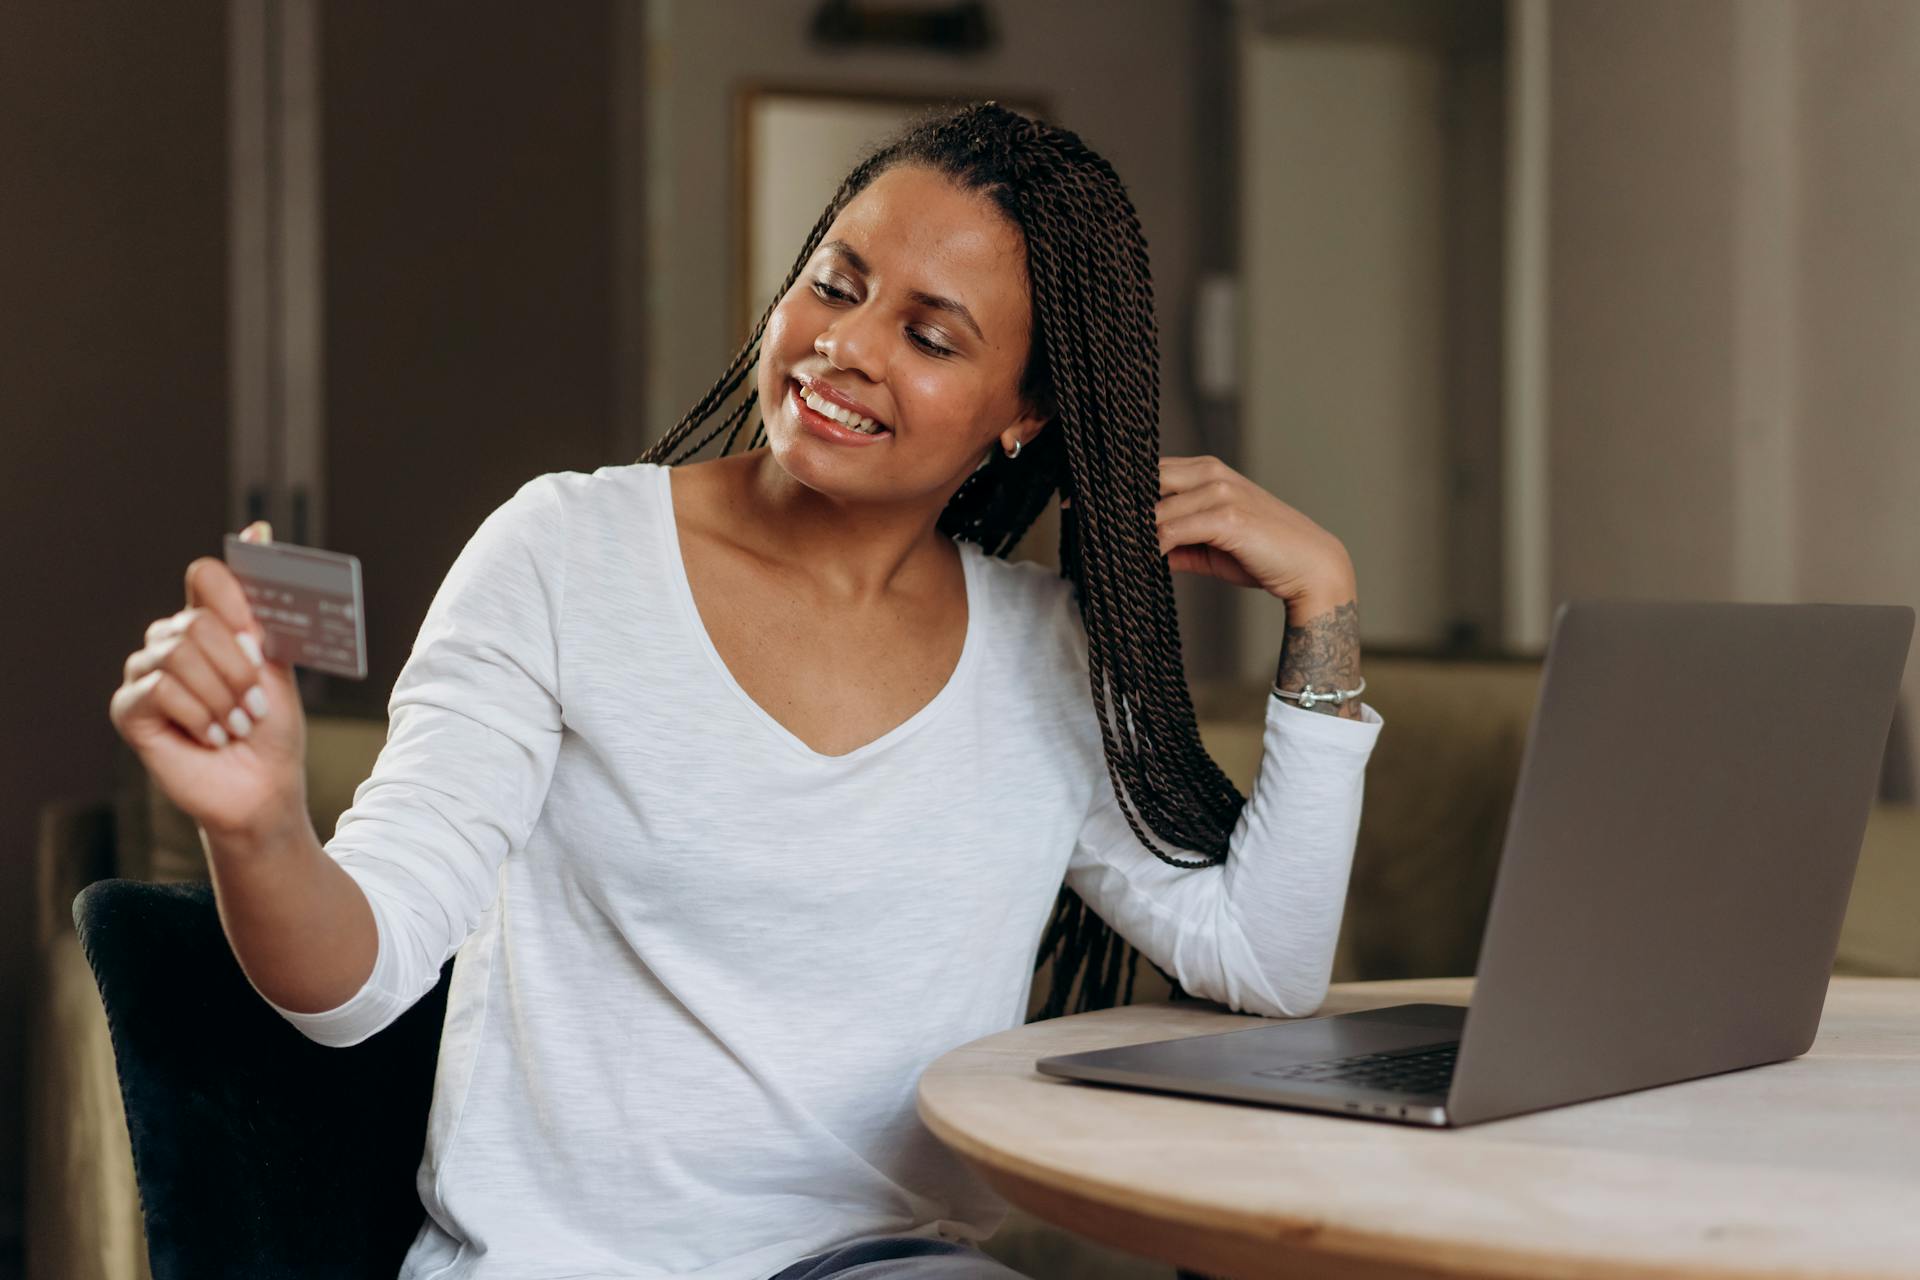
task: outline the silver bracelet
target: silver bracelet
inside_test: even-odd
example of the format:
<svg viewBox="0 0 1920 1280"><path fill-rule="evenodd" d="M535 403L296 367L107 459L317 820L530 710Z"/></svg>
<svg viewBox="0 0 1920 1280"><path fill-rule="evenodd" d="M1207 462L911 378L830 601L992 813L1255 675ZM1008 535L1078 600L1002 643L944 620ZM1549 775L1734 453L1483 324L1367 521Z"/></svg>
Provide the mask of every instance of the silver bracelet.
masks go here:
<svg viewBox="0 0 1920 1280"><path fill-rule="evenodd" d="M1349 698L1357 697L1366 687L1366 678L1362 677L1358 686L1350 690L1334 690L1315 692L1310 686L1300 691L1287 691L1280 689L1276 681L1272 689L1273 695L1285 699L1295 700L1302 708L1309 708L1318 703L1342 704Z"/></svg>

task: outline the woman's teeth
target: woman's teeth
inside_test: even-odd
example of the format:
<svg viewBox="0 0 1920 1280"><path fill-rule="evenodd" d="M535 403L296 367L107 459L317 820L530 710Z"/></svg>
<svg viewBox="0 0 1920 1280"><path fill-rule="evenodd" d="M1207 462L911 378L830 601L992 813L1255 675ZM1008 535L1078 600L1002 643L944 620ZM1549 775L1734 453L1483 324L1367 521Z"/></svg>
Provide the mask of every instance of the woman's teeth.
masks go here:
<svg viewBox="0 0 1920 1280"><path fill-rule="evenodd" d="M810 408L864 434L876 434L885 428L868 418L839 406L802 387L800 393L803 400Z"/></svg>

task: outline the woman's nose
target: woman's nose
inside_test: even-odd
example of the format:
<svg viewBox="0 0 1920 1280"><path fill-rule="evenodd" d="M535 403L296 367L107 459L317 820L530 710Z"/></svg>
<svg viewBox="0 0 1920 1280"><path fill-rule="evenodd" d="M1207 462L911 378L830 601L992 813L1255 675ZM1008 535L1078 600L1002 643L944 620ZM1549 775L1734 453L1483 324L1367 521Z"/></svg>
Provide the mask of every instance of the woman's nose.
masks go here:
<svg viewBox="0 0 1920 1280"><path fill-rule="evenodd" d="M876 382L881 380L884 362L880 336L868 319L870 312L868 308L856 308L837 317L816 339L815 349L835 367L844 370L857 370Z"/></svg>

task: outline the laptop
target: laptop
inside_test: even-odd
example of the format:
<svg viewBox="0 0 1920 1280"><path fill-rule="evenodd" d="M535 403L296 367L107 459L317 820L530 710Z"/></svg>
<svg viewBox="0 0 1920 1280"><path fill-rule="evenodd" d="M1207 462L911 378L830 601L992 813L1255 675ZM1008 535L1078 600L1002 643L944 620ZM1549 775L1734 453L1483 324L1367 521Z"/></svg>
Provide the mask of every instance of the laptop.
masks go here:
<svg viewBox="0 0 1920 1280"><path fill-rule="evenodd" d="M1428 1126L1461 1126L1797 1057L1810 1047L1817 1028L1916 620L1910 606L1573 600L1556 610L1468 1005L1418 1003L1039 1059L1040 1073L1078 1081Z"/></svg>

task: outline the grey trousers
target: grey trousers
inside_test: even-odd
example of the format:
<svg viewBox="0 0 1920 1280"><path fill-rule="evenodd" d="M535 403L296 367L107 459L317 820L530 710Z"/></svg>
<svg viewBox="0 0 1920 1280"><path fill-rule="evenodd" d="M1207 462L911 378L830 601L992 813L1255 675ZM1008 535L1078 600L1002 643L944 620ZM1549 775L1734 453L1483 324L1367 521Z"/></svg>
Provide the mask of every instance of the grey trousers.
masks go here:
<svg viewBox="0 0 1920 1280"><path fill-rule="evenodd" d="M935 1238L901 1236L865 1240L804 1258L779 1271L771 1280L919 1280L1029 1280L1025 1276L1000 1263L974 1245Z"/></svg>

